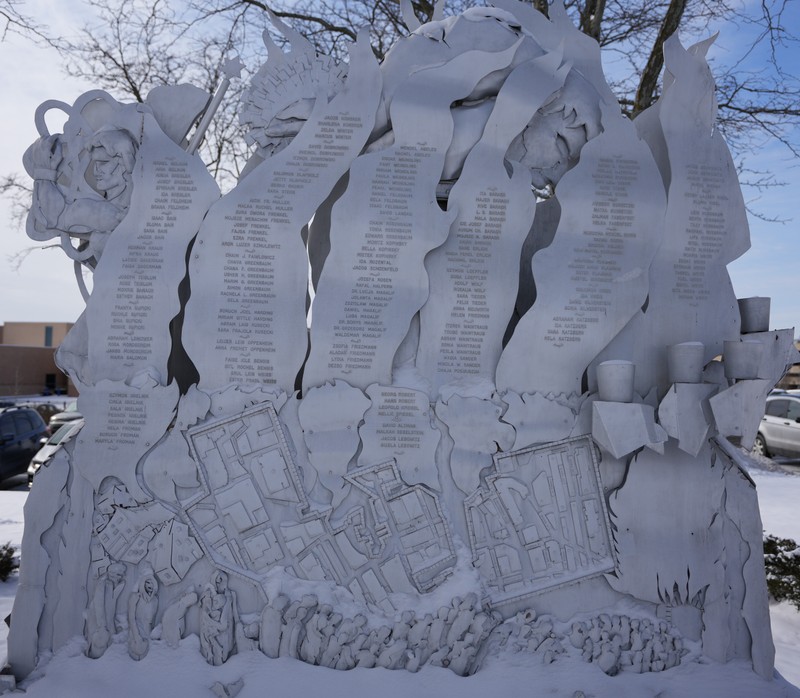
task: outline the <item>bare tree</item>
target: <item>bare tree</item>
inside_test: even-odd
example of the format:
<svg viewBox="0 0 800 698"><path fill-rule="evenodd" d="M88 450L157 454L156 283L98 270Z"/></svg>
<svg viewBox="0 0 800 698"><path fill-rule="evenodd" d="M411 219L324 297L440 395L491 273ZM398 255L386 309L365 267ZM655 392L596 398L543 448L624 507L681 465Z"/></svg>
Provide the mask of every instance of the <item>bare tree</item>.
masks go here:
<svg viewBox="0 0 800 698"><path fill-rule="evenodd" d="M288 9L256 0L189 0L183 4L161 0L84 0L96 17L74 40L57 40L57 46L64 59L66 72L71 76L90 80L120 100L144 101L149 91L159 85L188 82L214 93L221 79L220 66L225 58L236 53L254 70L264 61L266 52L261 37L263 30L274 32L269 13L295 25L323 53L344 60L360 26L371 25L374 52L380 60L400 35L407 33L401 17L398 2L390 0L343 2L336 0L300 0ZM243 91L244 82L238 82L229 89L201 148L201 156L225 189L235 183L248 155L237 114L237 105ZM423 0L414 4L415 12L423 23L433 16L433 3ZM277 34L274 39L280 45L286 40Z"/></svg>
<svg viewBox="0 0 800 698"><path fill-rule="evenodd" d="M719 108L718 125L739 160L766 139L777 139L794 155L798 155L798 143L792 131L800 118L800 82L796 73L786 70L788 49L798 44L798 38L787 18L790 0L763 0L757 4L748 5L730 0L663 0L657 3L646 0L570 0L569 9L581 30L597 39L603 49L628 67L612 84L624 110L633 117L655 102L659 94L659 76L663 67L663 42L677 30L686 42L703 38L725 21L752 36L738 57L730 63L714 65Z"/></svg>
<svg viewBox="0 0 800 698"><path fill-rule="evenodd" d="M39 41L50 41L44 28L23 10L24 3L20 0L0 0L0 41L5 39L9 33L18 34Z"/></svg>
<svg viewBox="0 0 800 698"><path fill-rule="evenodd" d="M213 92L220 80L220 61L236 51L252 70L264 61L263 30L275 32L268 14L274 13L306 36L323 53L342 59L360 26L371 25L373 50L381 59L400 35L408 34L398 0L186 0L181 3L164 0L84 0L97 18L73 41L56 40L70 75L92 80L117 98L142 101L156 85L189 82ZM798 41L786 19L789 0L761 0L759 5L738 4L738 0L565 0L567 10L580 30L596 39L615 64L611 84L625 112L633 117L658 99L663 41L677 29L686 43L704 37L721 22L732 22L752 35L752 41L734 63L714 66L718 84L719 125L739 162L767 139L777 139L793 154L798 155L797 128L800 111L800 86L796 75L786 69L785 50ZM247 157L243 135L235 114L244 81L233 85L208 132L201 154L225 187L234 183ZM412 0L413 11L422 23L434 17L434 3L428 0ZM466 0L450 0L447 12L456 13L471 3ZM548 0L529 0L537 10L548 13ZM770 185L770 179L757 176L752 180L756 186ZM760 58L756 70L746 68L747 59Z"/></svg>

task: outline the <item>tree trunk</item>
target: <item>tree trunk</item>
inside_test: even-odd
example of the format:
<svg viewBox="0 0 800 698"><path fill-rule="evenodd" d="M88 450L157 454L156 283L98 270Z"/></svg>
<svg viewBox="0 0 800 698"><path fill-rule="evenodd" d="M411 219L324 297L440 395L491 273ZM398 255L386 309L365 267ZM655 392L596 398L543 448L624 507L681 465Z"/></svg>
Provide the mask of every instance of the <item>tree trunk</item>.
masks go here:
<svg viewBox="0 0 800 698"><path fill-rule="evenodd" d="M651 105L655 100L655 94L660 73L664 63L663 54L663 45L665 40L677 30L688 0L671 0L641 78L634 102L632 117L636 115Z"/></svg>
<svg viewBox="0 0 800 698"><path fill-rule="evenodd" d="M594 39L599 41L602 22L606 4L606 0L587 0L580 14L580 31Z"/></svg>
<svg viewBox="0 0 800 698"><path fill-rule="evenodd" d="M544 16L549 18L549 5L548 0L532 0L532 4L534 8L543 14Z"/></svg>

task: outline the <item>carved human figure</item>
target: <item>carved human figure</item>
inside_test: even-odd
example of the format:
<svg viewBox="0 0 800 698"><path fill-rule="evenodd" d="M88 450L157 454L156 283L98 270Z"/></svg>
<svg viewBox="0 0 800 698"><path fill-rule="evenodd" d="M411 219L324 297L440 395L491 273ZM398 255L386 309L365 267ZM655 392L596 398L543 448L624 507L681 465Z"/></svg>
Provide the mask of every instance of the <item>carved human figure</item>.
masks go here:
<svg viewBox="0 0 800 698"><path fill-rule="evenodd" d="M317 656L317 664L322 665L322 658L333 644L335 650L337 633L343 622L343 616L339 613L332 613L327 624L322 630L322 640L319 654Z"/></svg>
<svg viewBox="0 0 800 698"><path fill-rule="evenodd" d="M579 73L573 70L569 73L563 86L540 108L524 130L512 143L506 156L509 160L518 161L529 168L533 187L540 193L551 192L566 172L577 163L581 148L602 131L599 104L600 96L596 89Z"/></svg>
<svg viewBox="0 0 800 698"><path fill-rule="evenodd" d="M200 641L201 651L206 660L213 665L218 666L224 663L234 650L234 598L233 593L228 586L228 575L219 569L212 576L211 581L207 584L200 601L201 612L200 625Z"/></svg>
<svg viewBox="0 0 800 698"><path fill-rule="evenodd" d="M472 633L477 637L476 644L481 645L489 636L497 623L495 619L489 614L483 611L476 613L470 626L468 632Z"/></svg>
<svg viewBox="0 0 800 698"><path fill-rule="evenodd" d="M131 176L135 162L136 146L131 136L122 130L110 129L98 133L93 139L89 149L91 157L91 174L94 181L94 187L107 201L115 201L115 205L126 210L130 202L132 181Z"/></svg>
<svg viewBox="0 0 800 698"><path fill-rule="evenodd" d="M574 622L571 627L569 638L570 641L573 646L578 649L582 648L585 642L586 636L586 628L584 623L580 622Z"/></svg>
<svg viewBox="0 0 800 698"><path fill-rule="evenodd" d="M353 639L348 644L344 646L336 664L336 669L343 670L351 669L357 664L359 653L368 648L370 637L366 631L367 619L363 614L357 614L354 619L354 624Z"/></svg>
<svg viewBox="0 0 800 698"><path fill-rule="evenodd" d="M477 652L477 648L474 643L474 638L471 634L467 634L464 639L460 639L455 642L451 651L448 666L455 673L460 676L464 676L468 675L472 660L475 656Z"/></svg>
<svg viewBox="0 0 800 698"><path fill-rule="evenodd" d="M276 658L280 655L281 636L286 626L284 620L284 612L289 603L288 597L279 593L273 600L264 607L261 616L259 639L259 648L267 657Z"/></svg>
<svg viewBox="0 0 800 698"><path fill-rule="evenodd" d="M316 596L308 595L291 603L284 614L285 626L281 635L280 648L280 656L287 656L298 659L298 650L301 643L300 633L304 630L306 619L316 609L317 603Z"/></svg>
<svg viewBox="0 0 800 698"><path fill-rule="evenodd" d="M304 661L311 664L316 664L322 652L324 637L324 631L331 621L332 607L327 604L323 604L318 607L316 612L309 617L305 624L305 637L300 645L299 652L300 658Z"/></svg>
<svg viewBox="0 0 800 698"><path fill-rule="evenodd" d="M104 575L97 580L87 615L86 631L89 644L87 655L92 658L100 658L110 644L112 635L118 630L116 622L116 611L118 599L124 587L125 569L125 564L116 562L110 564Z"/></svg>
<svg viewBox="0 0 800 698"><path fill-rule="evenodd" d="M352 619L345 619L339 626L335 635L331 640L321 661L322 665L341 670L351 669L355 664L355 648L357 638L362 635L362 630L366 622L366 617L362 614L358 614Z"/></svg>
<svg viewBox="0 0 800 698"><path fill-rule="evenodd" d="M443 606L438 609L437 616L433 618L428 635L427 653L422 663L428 662L432 654L441 648L446 638L446 626L447 620L450 610L448 606Z"/></svg>
<svg viewBox="0 0 800 698"><path fill-rule="evenodd" d="M372 668L376 666L377 655L380 651L380 646L377 640L373 637L355 655L355 666L362 668Z"/></svg>
<svg viewBox="0 0 800 698"><path fill-rule="evenodd" d="M623 649L630 649L631 633L631 622L629 617L622 615L620 622L620 634L622 638Z"/></svg>
<svg viewBox="0 0 800 698"><path fill-rule="evenodd" d="M162 617L162 633L161 637L167 645L173 648L177 648L185 630L185 617L186 611L198 602L198 593L192 588L171 604L165 611Z"/></svg>
<svg viewBox="0 0 800 698"><path fill-rule="evenodd" d="M442 667L447 665L448 657L450 653L450 648L446 645L442 645L431 654L427 662L432 666Z"/></svg>
<svg viewBox="0 0 800 698"><path fill-rule="evenodd" d="M341 621L329 637L326 646L322 652L319 664L330 668L334 668L339 658L344 647L348 645L352 640L357 632L354 619L346 618Z"/></svg>
<svg viewBox="0 0 800 698"><path fill-rule="evenodd" d="M423 639L427 639L430 628L433 621L432 615L428 613L424 617L416 618L408 633L408 642L410 647L416 647Z"/></svg>
<svg viewBox="0 0 800 698"><path fill-rule="evenodd" d="M397 669L405 667L406 653L409 645L404 637L396 638L390 639L389 644L383 647L377 659L377 666L389 669Z"/></svg>
<svg viewBox="0 0 800 698"><path fill-rule="evenodd" d="M215 593L213 585L207 584L200 600L201 613L200 632L200 644L201 652L209 663L215 665L221 665L232 649L232 637L230 643L226 642L227 636L227 628L232 626L228 617L224 615L225 605L224 596Z"/></svg>
<svg viewBox="0 0 800 698"><path fill-rule="evenodd" d="M427 652L427 642L423 637L414 648L409 647L408 656L405 667L406 670L412 673L416 673L421 667Z"/></svg>
<svg viewBox="0 0 800 698"><path fill-rule="evenodd" d="M392 640L407 640L414 618L414 611L404 611L401 615L400 619L397 620L393 626L392 631Z"/></svg>
<svg viewBox="0 0 800 698"><path fill-rule="evenodd" d="M150 636L153 629L158 606L158 583L151 567L146 566L141 575L135 591L128 598L128 653L135 660L140 660L148 653Z"/></svg>
<svg viewBox="0 0 800 698"><path fill-rule="evenodd" d="M477 596L473 593L469 593L459 605L457 613L449 630L446 641L449 646L453 647L456 641L461 640L471 625L475 616L476 610Z"/></svg>
<svg viewBox="0 0 800 698"><path fill-rule="evenodd" d="M317 97L324 93L329 101L341 90L347 69L328 56L320 55L306 39L274 16L273 25L288 41L291 51L287 55L274 43L268 33L264 32L263 39L268 51L268 60L253 77L250 87L244 95L244 107L241 114L242 123L247 129L246 139L255 145L256 149L243 172L243 177L266 159L282 151L300 131L311 115ZM301 72L291 64L300 63L306 70Z"/></svg>
<svg viewBox="0 0 800 698"><path fill-rule="evenodd" d="M356 656L356 666L364 668L371 668L378 665L378 658L386 648L388 640L391 634L391 627L384 625L371 631L369 635L368 640Z"/></svg>
<svg viewBox="0 0 800 698"><path fill-rule="evenodd" d="M38 139L26 152L23 161L27 171L34 179L34 191L28 226L29 236L42 241L60 236L62 247L70 258L95 266L101 255L108 236L127 214L132 194L132 175L136 159L137 145L132 135L125 130L109 126L98 131L87 143L70 142L66 137L58 134ZM88 157L89 163L83 173L73 171L81 159ZM78 149L78 160L67 157L67 153Z"/></svg>

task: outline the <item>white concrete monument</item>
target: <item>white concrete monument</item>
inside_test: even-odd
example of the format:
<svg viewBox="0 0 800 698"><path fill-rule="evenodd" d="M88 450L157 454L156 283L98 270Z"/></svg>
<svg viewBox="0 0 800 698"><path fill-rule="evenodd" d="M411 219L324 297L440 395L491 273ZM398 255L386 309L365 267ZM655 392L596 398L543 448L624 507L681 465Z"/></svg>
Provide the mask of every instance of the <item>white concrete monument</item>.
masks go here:
<svg viewBox="0 0 800 698"><path fill-rule="evenodd" d="M24 157L35 187L27 232L38 241L56 238L74 263L95 274L85 311L58 352L59 363L78 387L86 426L37 476L27 504L20 579L9 637L9 664L19 679L78 637L87 656L102 663L118 643L134 660L193 641L211 667L249 650L336 669L447 667L464 677L508 653L526 652L548 666L590 661L602 679L624 673L702 671L703 662L738 660L770 680L773 658L756 494L745 468L750 448L767 392L794 358L791 330L768 331L768 300L734 298L725 266L747 249L748 235L742 199L727 148L715 126L714 87L702 44L685 50L675 37L667 43L665 87L657 104L633 122L622 114L602 74L598 45L574 28L559 4L549 18L514 0L420 24L404 1L409 31L378 65L362 31L345 65L318 55L307 41L273 17L291 50L284 52L265 34L268 57L247 91L239 114L255 151L238 184L223 197L195 151L210 113L185 143L208 97L188 86L159 88L143 105L121 104L101 92L89 92L71 105L47 101L35 115L40 136ZM53 108L67 113L63 134L50 134L44 116ZM218 695L234 695L244 684L208 680ZM225 67L235 80L238 60Z"/></svg>

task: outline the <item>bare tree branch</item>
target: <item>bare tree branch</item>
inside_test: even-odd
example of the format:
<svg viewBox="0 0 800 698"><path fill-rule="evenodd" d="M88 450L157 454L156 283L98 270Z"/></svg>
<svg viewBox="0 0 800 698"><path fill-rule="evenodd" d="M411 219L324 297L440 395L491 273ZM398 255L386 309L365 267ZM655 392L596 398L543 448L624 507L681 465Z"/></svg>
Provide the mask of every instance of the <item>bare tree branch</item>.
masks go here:
<svg viewBox="0 0 800 698"><path fill-rule="evenodd" d="M219 65L235 51L253 72L267 56L260 36L268 29L279 46L286 43L270 23L268 9L307 37L319 52L347 61L347 49L361 26L370 25L373 52L381 60L398 38L408 33L397 0L111 0L83 0L95 19L72 42L59 37L46 37L49 43L59 48L69 75L89 80L121 100L143 101L155 85L191 83L212 93L220 82ZM678 29L685 44L707 37L711 26L727 21L737 25L752 38L729 65L715 65L720 126L738 162L768 139L781 143L793 157L800 155L798 120L800 113L800 85L793 62L785 58L787 49L797 45L798 35L788 21L789 0L759 0L759 4L739 4L733 0L564 0L567 11L581 30L596 39L616 65L610 84L626 114L634 116L658 98L658 80L663 66L662 45L668 35ZM201 148L201 156L225 189L235 182L248 156L237 114L237 104L247 80L232 84ZM21 0L0 0L0 28L23 32L35 40L40 29L20 12ZM412 0L414 13L422 23L433 17L433 0ZM454 15L473 3L468 0L449 0L446 10ZM758 190L778 184L755 176L745 182ZM548 14L548 0L528 0L539 11ZM15 191L0 188L0 196Z"/></svg>
<svg viewBox="0 0 800 698"><path fill-rule="evenodd" d="M16 34L33 40L37 43L52 44L52 40L45 27L20 9L24 3L20 0L0 0L0 41L5 40L9 34Z"/></svg>

